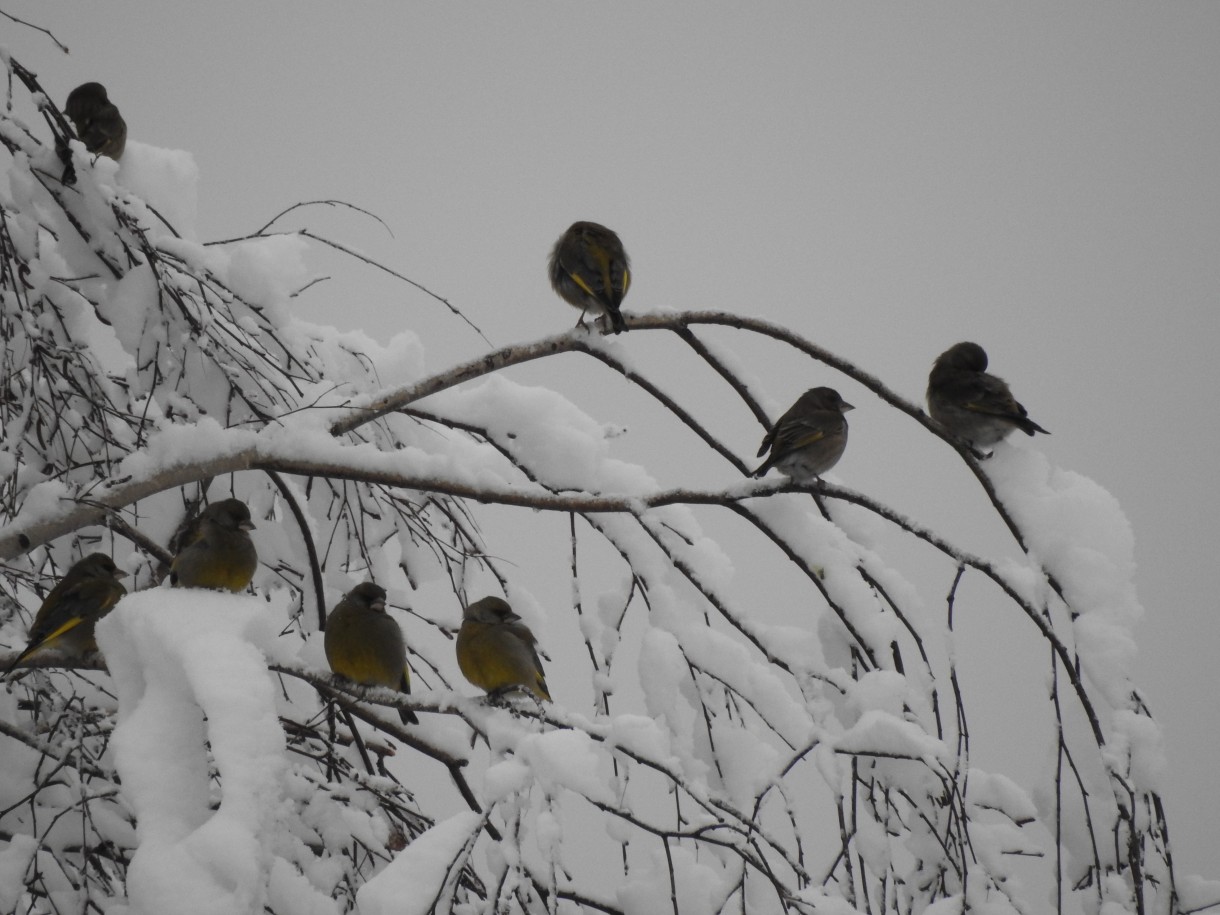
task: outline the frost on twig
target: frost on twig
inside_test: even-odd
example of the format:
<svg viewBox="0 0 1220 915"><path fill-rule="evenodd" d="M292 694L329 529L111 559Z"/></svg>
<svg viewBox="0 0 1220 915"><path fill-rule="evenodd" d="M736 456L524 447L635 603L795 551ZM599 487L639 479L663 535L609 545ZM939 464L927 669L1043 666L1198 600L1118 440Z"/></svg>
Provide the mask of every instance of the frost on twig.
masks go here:
<svg viewBox="0 0 1220 915"><path fill-rule="evenodd" d="M1010 449L982 464L956 442L943 441L981 485L954 498L982 498L1012 535L1012 553L990 557L855 489L827 481L804 487L747 479L753 448L725 439L664 374L631 363L631 341L662 334L743 414L766 426L765 391L737 365L733 345L762 339L870 391L920 434L944 437L922 410L876 377L778 324L716 311L627 316L629 333L616 340L572 330L425 373L420 340L408 334L387 343L296 322L285 303L308 285L309 243L348 249L307 230L203 244L168 221L192 186L185 171L148 201L126 187L146 160L177 162L168 152L132 144L122 166L72 150L77 183L64 186L54 144L0 114L0 139L13 157L0 198L1 375L0 548L6 597L1 638L15 652L46 589L81 552L107 550L132 574L130 592L157 586L173 533L201 502L236 495L252 505L261 562L250 597L159 590L130 595L98 630L109 667L34 657L0 703L0 870L21 875L21 888L0 887L0 901L27 911L156 910L174 859L202 891L174 901L178 912L206 911L211 897L258 911L709 912L920 912L940 901L953 910L1032 911L1050 891L1062 905L1161 913L1182 906L1157 786L1159 735L1129 676L1134 601L1129 534L1117 506L1089 480L1053 469L1036 453ZM1043 646L1053 728L1029 735L1053 762L1036 785L979 766L954 649L955 613L974 585L1002 603ZM723 486L660 488L645 468L616 460L605 428L557 392L511 382L504 369L569 353L643 397L691 443L685 462L724 469ZM568 645L549 663L556 704L470 699L452 657L461 604L490 592L506 592L546 645ZM352 688L325 674L318 633L324 613L351 584L374 577L408 633L414 694ZM520 556L571 592L571 606L543 614L521 581ZM733 571L760 563L792 585L763 591L738 588ZM528 550L545 525L561 528L567 547L552 556ZM916 550L927 579L909 577L886 545ZM411 706L422 724L404 728L386 707Z"/></svg>

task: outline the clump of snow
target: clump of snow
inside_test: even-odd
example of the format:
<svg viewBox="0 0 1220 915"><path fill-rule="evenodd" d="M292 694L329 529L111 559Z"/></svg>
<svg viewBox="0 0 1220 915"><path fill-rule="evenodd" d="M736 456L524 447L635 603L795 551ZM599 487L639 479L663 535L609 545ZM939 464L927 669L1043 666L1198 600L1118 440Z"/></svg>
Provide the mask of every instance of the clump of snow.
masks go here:
<svg viewBox="0 0 1220 915"><path fill-rule="evenodd" d="M497 374L479 382L445 391L424 402L444 413L486 429L498 440L512 439L515 454L537 475L556 488L573 487L593 492L642 493L655 489L655 482L642 468L611 458L604 428L559 393L543 388L523 386Z"/></svg>
<svg viewBox="0 0 1220 915"><path fill-rule="evenodd" d="M186 238L196 238L199 170L192 154L183 150L161 148L128 139L114 179L117 184L135 195L134 203L144 202L157 210L180 236ZM149 212L145 228L156 228L159 235L164 231L159 220ZM95 161L94 167L106 168L110 160L100 157Z"/></svg>
<svg viewBox="0 0 1220 915"><path fill-rule="evenodd" d="M110 357L103 362L109 369L126 375L125 369L133 364L129 354L139 354L150 321L160 321L159 316L151 313L156 301L156 278L149 265L140 265L130 270L115 284L111 294L98 304L98 313L110 323L114 340L121 350L105 347ZM94 349L106 340L107 334L103 328L97 328L93 336Z"/></svg>
<svg viewBox="0 0 1220 915"><path fill-rule="evenodd" d="M107 659L119 699L119 721L112 744L124 796L136 814L139 844L127 874L128 895L134 915L172 911L186 915L205 915L260 910L265 902L285 769L285 738L276 713L274 687L257 644L273 637L260 601L237 595L163 588L129 595L97 626L98 642ZM209 767L217 769L219 797L214 799Z"/></svg>
<svg viewBox="0 0 1220 915"><path fill-rule="evenodd" d="M209 266L226 285L249 303L266 308L283 303L295 292L307 283L311 275L306 259L309 244L305 238L295 235L273 235L265 237L245 240L221 247L209 247Z"/></svg>
<svg viewBox="0 0 1220 915"><path fill-rule="evenodd" d="M671 734L671 753L679 758L682 766L691 778L701 780L707 773L707 764L695 756L695 706L688 694L690 682L686 674L686 665L677 640L671 633L651 628L644 636L640 653L639 668L641 685L649 715Z"/></svg>
<svg viewBox="0 0 1220 915"><path fill-rule="evenodd" d="M487 802L492 803L505 799L514 793L526 790L530 782L531 769L523 762L515 758L505 758L489 766L484 774L484 795Z"/></svg>
<svg viewBox="0 0 1220 915"><path fill-rule="evenodd" d="M834 742L840 751L854 754L883 756L907 760L948 763L952 757L942 742L926 733L924 729L913 723L884 712L874 710L864 713L857 722Z"/></svg>
<svg viewBox="0 0 1220 915"><path fill-rule="evenodd" d="M368 881L356 894L360 915L426 915L430 913L450 911L460 868L453 865L463 860L481 825L479 814L468 812L457 814L440 822L419 836L380 873Z"/></svg>
<svg viewBox="0 0 1220 915"><path fill-rule="evenodd" d="M15 912L20 898L24 891L28 868L37 850L38 842L33 836L17 834L10 837L5 847L0 848L0 911Z"/></svg>
<svg viewBox="0 0 1220 915"><path fill-rule="evenodd" d="M631 876L623 881L617 891L617 901L625 915L655 915L672 910L669 904L671 896L681 901L679 911L684 915L712 915L721 910L725 882L732 879L730 872L709 855L697 858L684 846L672 843L668 851L672 862L672 878L665 856L660 854L650 857L647 866L632 871Z"/></svg>
<svg viewBox="0 0 1220 915"><path fill-rule="evenodd" d="M599 803L613 804L615 799L609 784L609 770L604 756L599 755L590 736L578 729L550 731L526 736L516 746L516 756L529 765L535 781L547 791L552 792L559 788L565 788Z"/></svg>
<svg viewBox="0 0 1220 915"><path fill-rule="evenodd" d="M1131 710L1121 709L1115 711L1112 720L1114 728L1105 752L1114 770L1126 774L1133 786L1141 790L1159 792L1163 790L1162 781L1166 766L1162 733L1157 723L1149 717Z"/></svg>
<svg viewBox="0 0 1220 915"><path fill-rule="evenodd" d="M1021 530L1033 558L1057 580L1075 620L1076 645L1085 672L1113 706L1126 706L1131 690L1130 677L1135 651L1131 629L1144 615L1134 589L1134 538L1129 522L1114 497L1095 482L1079 474L1052 467L1043 455L1035 451L1008 446L999 448L985 466L999 496Z"/></svg>
<svg viewBox="0 0 1220 915"><path fill-rule="evenodd" d="M1178 876L1175 888L1178 892L1180 903L1180 910L1184 912L1197 912L1220 905L1220 880L1207 879L1197 876Z"/></svg>
<svg viewBox="0 0 1220 915"><path fill-rule="evenodd" d="M1035 820L1037 813L1036 806L1026 791L1011 779L1001 773L991 773L973 767L969 774L968 791L967 800L976 807L999 811L1014 822L1021 824Z"/></svg>

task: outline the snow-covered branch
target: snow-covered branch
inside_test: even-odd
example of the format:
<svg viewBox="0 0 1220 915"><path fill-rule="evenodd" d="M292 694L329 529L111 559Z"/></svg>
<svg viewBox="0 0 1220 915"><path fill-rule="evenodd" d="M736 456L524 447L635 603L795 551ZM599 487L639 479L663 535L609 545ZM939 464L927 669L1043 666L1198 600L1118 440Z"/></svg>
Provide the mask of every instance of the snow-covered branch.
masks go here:
<svg viewBox="0 0 1220 915"><path fill-rule="evenodd" d="M96 628L103 655L33 653L0 701L0 875L21 874L23 911L250 911L285 913L410 912L904 912L1036 909L1024 881L1093 910L1184 911L1157 786L1159 732L1131 679L1134 596L1131 535L1116 503L1088 479L1053 468L1036 452L1001 445L984 461L878 377L775 322L718 311L625 314L628 333L608 338L583 326L425 373L423 340L409 332L384 342L298 322L287 304L313 283L308 258L319 244L414 284L412 279L312 230L272 231L205 245L191 231L196 173L188 154L130 143L121 164L86 154L55 105L40 98L51 141L0 111L0 139L13 156L0 197L0 429L1 665L19 654L46 593L82 553L106 551L128 575L127 594ZM764 385L736 362L735 344L775 346L851 379L960 456L1014 540L1000 556L950 538L870 494L826 480L805 486L748 479L750 449L722 439L664 373L632 359L639 340L670 342L765 428ZM1054 763L1029 786L980 767L957 655L955 613L967 601L1013 616L1045 652L1048 726L1027 736ZM607 427L560 393L511 381L507 368L575 352L612 384L639 391L661 421L694 435L682 465L730 469L723 486L659 486L647 467L620 460ZM553 704L469 696L453 648L464 605L488 592L506 596L543 647ZM326 611L366 579L386 589L388 612L404 632L413 692L358 686L324 672ZM249 506L260 563L246 594L163 587L165 568L205 505L233 496ZM421 721L405 725L382 709L412 709ZM13 74L36 94L34 75L9 61ZM445 298L449 321L473 322Z"/></svg>

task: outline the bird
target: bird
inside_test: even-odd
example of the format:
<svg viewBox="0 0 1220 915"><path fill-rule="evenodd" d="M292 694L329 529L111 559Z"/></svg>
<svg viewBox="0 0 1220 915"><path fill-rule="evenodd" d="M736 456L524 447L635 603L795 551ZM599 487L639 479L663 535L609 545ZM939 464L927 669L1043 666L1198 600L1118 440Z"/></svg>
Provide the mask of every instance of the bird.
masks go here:
<svg viewBox="0 0 1220 915"><path fill-rule="evenodd" d="M244 590L252 579L257 567L257 552L248 532L255 528L248 507L239 499L231 498L208 505L181 538L182 546L171 562L171 584L176 587L221 589L237 592Z"/></svg>
<svg viewBox="0 0 1220 915"><path fill-rule="evenodd" d="M1038 432L1048 434L1047 430L1028 418L1026 408L1014 399L1008 384L1000 378L986 372L988 358L983 348L976 343L966 341L955 344L937 358L930 373L927 395L930 416L953 436L966 442L975 448L987 448L1000 442L1016 428L1031 436Z"/></svg>
<svg viewBox="0 0 1220 915"><path fill-rule="evenodd" d="M617 233L595 222L580 221L571 225L557 241L550 256L549 271L552 287L563 300L582 311L580 323L584 322L584 312L591 311L608 316L615 334L627 329L619 307L630 285L629 260Z"/></svg>
<svg viewBox="0 0 1220 915"><path fill-rule="evenodd" d="M127 592L119 580L127 574L118 569L110 557L102 553L93 553L76 562L51 590L41 604L31 627L27 646L2 672L6 675L32 654L42 648L56 648L75 658L97 649L94 633L95 623L108 613Z"/></svg>
<svg viewBox="0 0 1220 915"><path fill-rule="evenodd" d="M72 120L78 136L90 153L119 160L124 152L127 133L127 126L117 107L109 101L105 87L97 82L87 82L75 88L69 95L63 112Z"/></svg>
<svg viewBox="0 0 1220 915"><path fill-rule="evenodd" d="M327 619L324 637L325 654L332 671L361 685L386 687L410 694L410 676L405 657L406 649L401 626L386 613L386 590L372 582L364 582L352 589L333 609ZM418 718L411 709L398 709L403 724L419 724Z"/></svg>
<svg viewBox="0 0 1220 915"><path fill-rule="evenodd" d="M521 689L541 700L551 701L534 635L506 601L490 595L464 608L463 621L456 640L456 652L460 670L468 681L493 696Z"/></svg>
<svg viewBox="0 0 1220 915"><path fill-rule="evenodd" d="M779 419L764 438L757 454L759 458L769 450L768 458L752 473L753 477L762 477L774 466L796 483L807 484L833 467L843 454L848 438L848 425L843 413L855 408L842 399L838 392L831 388L823 386L809 389Z"/></svg>

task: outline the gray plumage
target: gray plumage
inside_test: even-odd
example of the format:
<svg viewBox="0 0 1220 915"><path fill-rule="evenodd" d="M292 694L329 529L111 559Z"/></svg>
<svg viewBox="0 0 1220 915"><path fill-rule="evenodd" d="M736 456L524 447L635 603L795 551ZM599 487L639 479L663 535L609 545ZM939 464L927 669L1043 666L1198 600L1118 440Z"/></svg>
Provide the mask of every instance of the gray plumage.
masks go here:
<svg viewBox="0 0 1220 915"><path fill-rule="evenodd" d="M98 82L88 82L77 87L69 94L63 111L72 121L78 136L89 152L118 160L124 152L127 135L127 126L117 107L109 101L105 87Z"/></svg>
<svg viewBox="0 0 1220 915"><path fill-rule="evenodd" d="M848 425L843 413L855 408L843 400L836 390L828 387L816 387L805 392L788 411L783 414L764 438L758 452L759 457L770 451L769 457L752 474L760 478L774 466L798 484L807 484L832 468L842 456L847 443Z"/></svg>
<svg viewBox="0 0 1220 915"><path fill-rule="evenodd" d="M977 448L990 448L1017 428L1031 436L1038 432L1048 434L1047 430L1028 418L1026 408L1014 398L1008 385L1003 379L986 372L988 357L981 346L969 341L956 344L937 357L929 377L927 399L930 415L951 435Z"/></svg>

